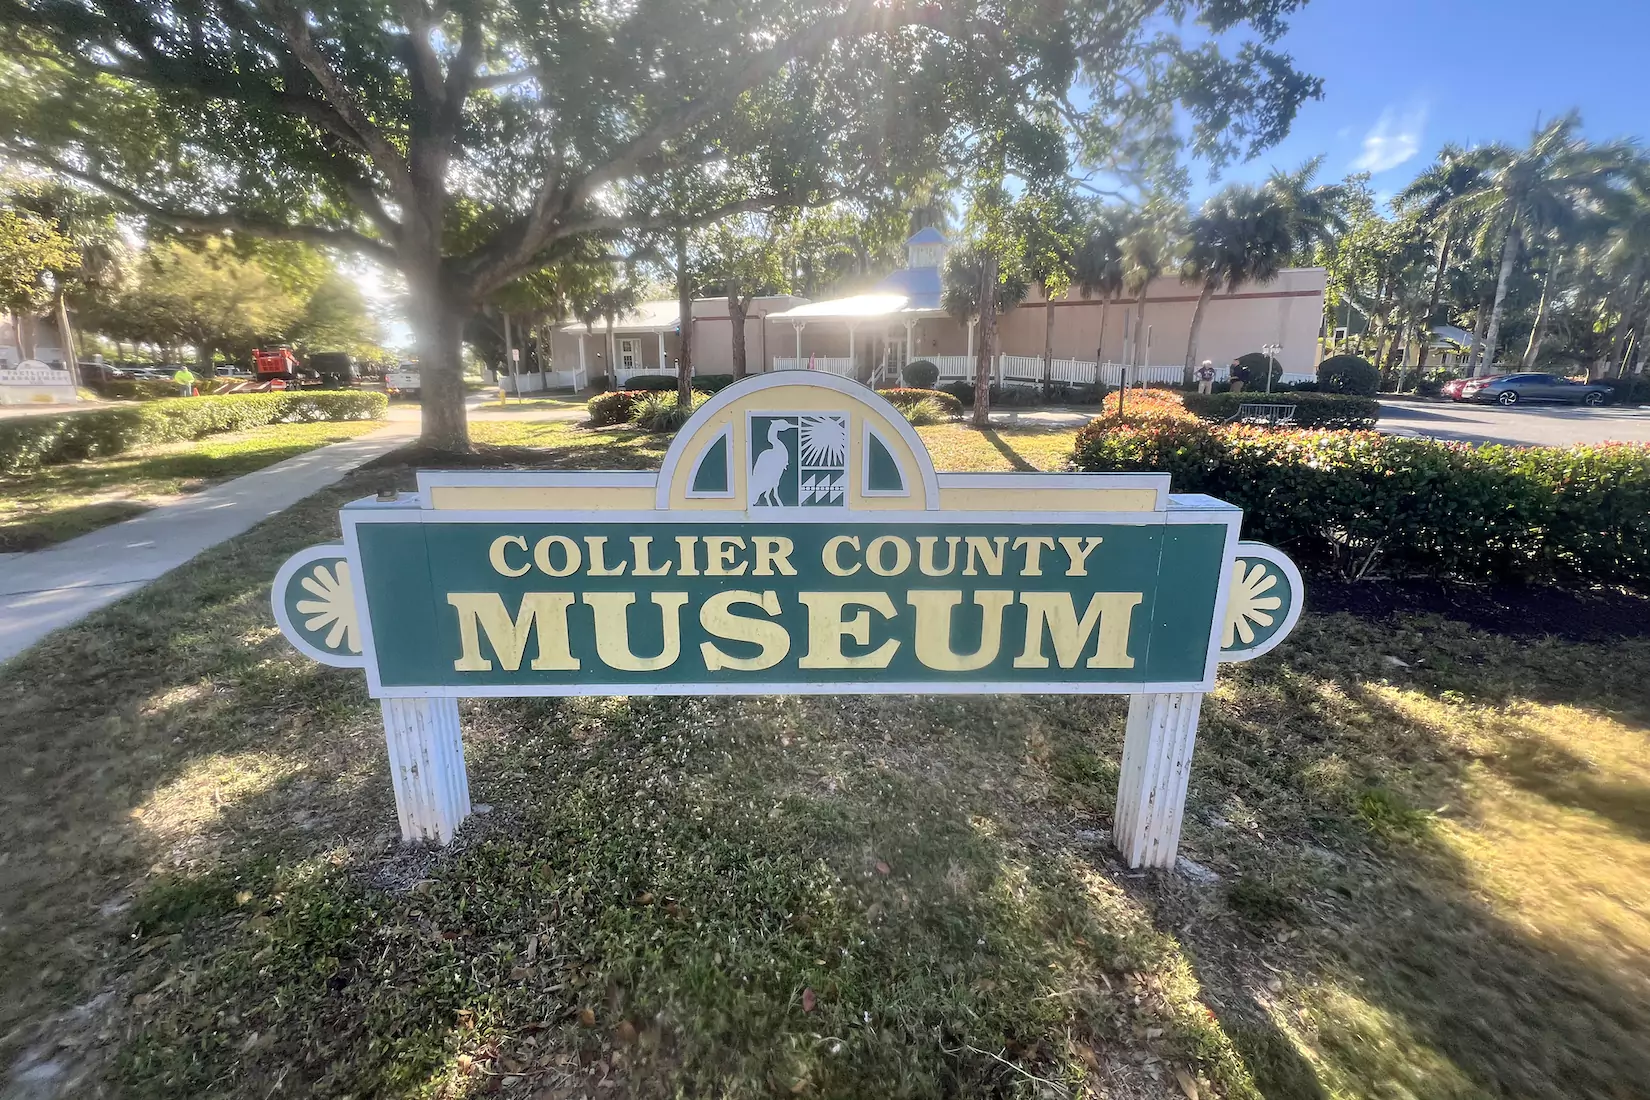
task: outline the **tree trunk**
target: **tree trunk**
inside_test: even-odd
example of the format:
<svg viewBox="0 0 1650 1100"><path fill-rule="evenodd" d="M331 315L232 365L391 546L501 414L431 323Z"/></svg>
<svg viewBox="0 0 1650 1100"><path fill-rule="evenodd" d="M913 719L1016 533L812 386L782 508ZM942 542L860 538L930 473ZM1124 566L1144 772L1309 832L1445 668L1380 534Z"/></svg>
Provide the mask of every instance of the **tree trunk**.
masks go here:
<svg viewBox="0 0 1650 1100"><path fill-rule="evenodd" d="M1148 362L1150 351L1146 346L1146 331L1144 321L1149 280L1147 286L1143 286L1137 299L1136 305L1134 331L1134 341L1131 358L1136 361L1133 365L1139 366L1142 370L1137 372L1137 382L1143 376L1143 368L1150 366ZM1126 388L1128 381L1128 376L1125 372L1122 381Z"/></svg>
<svg viewBox="0 0 1650 1100"><path fill-rule="evenodd" d="M1044 400L1048 399L1050 393L1052 381L1053 339L1054 325L1054 304L1052 298L1047 298L1047 292L1045 287L1045 337L1043 353L1042 388Z"/></svg>
<svg viewBox="0 0 1650 1100"><path fill-rule="evenodd" d="M1183 376L1183 387L1189 390L1194 386L1200 330L1205 310L1215 288L1213 284L1206 281L1201 291L1191 322Z"/></svg>
<svg viewBox="0 0 1650 1100"><path fill-rule="evenodd" d="M197 374L203 379L209 379L214 376L213 357L213 348L209 342L201 341L197 347Z"/></svg>
<svg viewBox="0 0 1650 1100"><path fill-rule="evenodd" d="M688 239L686 231L678 229L675 235L679 321L678 404L683 406L691 404L692 392L692 287L687 255Z"/></svg>
<svg viewBox="0 0 1650 1100"><path fill-rule="evenodd" d="M439 276L418 280L408 279L414 288L412 295L412 321L419 360L420 396L422 427L419 441L428 448L458 453L468 452L470 448L464 401L461 344L465 307L449 299L439 286Z"/></svg>
<svg viewBox="0 0 1650 1100"><path fill-rule="evenodd" d="M14 313L14 326L17 338L20 360L33 360L37 349L36 325L32 314L19 311Z"/></svg>
<svg viewBox="0 0 1650 1100"><path fill-rule="evenodd" d="M1519 235L1515 226L1509 228L1503 247L1499 274L1483 351L1483 366L1489 370L1493 370L1502 314L1510 280L1518 251Z"/></svg>
<svg viewBox="0 0 1650 1100"><path fill-rule="evenodd" d="M1424 371L1430 351L1432 318L1436 312L1441 298L1443 281L1446 273L1449 251L1452 244L1453 222L1446 224L1445 233L1440 243L1436 271L1425 317L1422 320L1423 337L1418 354L1417 372Z"/></svg>
<svg viewBox="0 0 1650 1100"><path fill-rule="evenodd" d="M747 371L746 319L751 297L740 294L737 284L729 283L727 301L731 326L733 373L736 380L746 377Z"/></svg>
<svg viewBox="0 0 1650 1100"><path fill-rule="evenodd" d="M70 324L64 294L58 293L56 300L56 310L60 334L64 344L65 359L70 375L71 384L78 389L81 383L74 335Z"/></svg>
<svg viewBox="0 0 1650 1100"><path fill-rule="evenodd" d="M981 335L976 364L976 380L972 421L975 428L984 429L990 426L990 397L993 355L997 330L998 262L996 255L988 252L983 259L979 292Z"/></svg>
<svg viewBox="0 0 1650 1100"><path fill-rule="evenodd" d="M1541 296L1538 305L1538 310L1528 343L1521 361L1522 368L1528 370L1534 366L1545 338L1545 330L1550 312L1551 290L1554 270L1550 267L1543 280Z"/></svg>

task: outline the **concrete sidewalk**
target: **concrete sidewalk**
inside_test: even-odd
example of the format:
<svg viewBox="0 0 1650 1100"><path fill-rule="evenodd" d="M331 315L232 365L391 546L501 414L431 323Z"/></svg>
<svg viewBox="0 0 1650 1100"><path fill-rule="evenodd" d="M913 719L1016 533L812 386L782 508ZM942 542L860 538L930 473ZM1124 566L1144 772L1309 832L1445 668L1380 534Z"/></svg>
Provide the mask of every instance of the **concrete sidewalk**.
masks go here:
<svg viewBox="0 0 1650 1100"><path fill-rule="evenodd" d="M210 548L241 533L338 480L361 465L413 440L420 429L417 421L398 421L358 438L325 446L156 508L130 520L89 533L49 549L29 553L0 555L0 663L10 659L48 634L140 588Z"/></svg>

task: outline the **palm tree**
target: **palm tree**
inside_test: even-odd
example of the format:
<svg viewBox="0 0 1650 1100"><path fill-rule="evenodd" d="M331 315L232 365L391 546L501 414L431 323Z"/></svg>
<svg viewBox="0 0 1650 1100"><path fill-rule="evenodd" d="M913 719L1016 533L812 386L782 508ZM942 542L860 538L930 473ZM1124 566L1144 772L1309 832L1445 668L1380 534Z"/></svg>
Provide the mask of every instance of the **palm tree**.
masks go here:
<svg viewBox="0 0 1650 1100"><path fill-rule="evenodd" d="M1185 208L1176 201L1154 196L1131 220L1119 240L1124 276L1124 289L1135 296L1135 311L1133 331L1134 345L1127 357L1128 361L1141 360L1144 353L1142 339L1148 290L1152 280L1176 266L1186 222Z"/></svg>
<svg viewBox="0 0 1650 1100"><path fill-rule="evenodd" d="M994 361L997 314L1023 302L1030 289L1018 263L1002 264L996 252L986 245L970 244L950 250L944 271L941 305L944 310L967 325L978 316L982 326L975 381L974 423L978 427L989 427L989 388L992 380L990 364Z"/></svg>
<svg viewBox="0 0 1650 1100"><path fill-rule="evenodd" d="M1620 144L1592 145L1579 135L1580 117L1572 113L1537 131L1528 147L1510 153L1490 170L1480 184L1450 205L1481 220L1480 239L1485 245L1500 241L1500 265L1480 363L1474 364L1474 375L1494 364L1508 285L1523 243L1574 221L1584 205L1604 203L1632 161L1629 148Z"/></svg>
<svg viewBox="0 0 1650 1100"><path fill-rule="evenodd" d="M1336 239L1346 228L1344 210L1349 190L1342 184L1312 185L1324 159L1321 155L1309 160L1293 173L1274 169L1261 190L1282 210L1290 246L1287 263L1311 264L1314 249L1320 244L1332 248Z"/></svg>
<svg viewBox="0 0 1650 1100"><path fill-rule="evenodd" d="M1100 296L1101 300L1100 328L1096 348L1096 385L1100 384L1109 306L1123 291L1125 283L1125 270L1120 240L1128 217L1128 212L1119 207L1102 207L1089 225L1074 255L1073 268L1073 282L1084 299Z"/></svg>
<svg viewBox="0 0 1650 1100"><path fill-rule="evenodd" d="M1072 283L1076 249L1079 238L1078 212L1070 191L1054 189L1027 193L1011 210L1010 223L1023 251L1023 264L1027 278L1039 284L1044 298L1045 316L1042 362L1042 389L1046 398L1051 384L1055 299L1068 293Z"/></svg>
<svg viewBox="0 0 1650 1100"><path fill-rule="evenodd" d="M1416 209L1425 222L1436 227L1438 236L1435 274L1423 324L1429 327L1438 308L1452 253L1462 240L1466 219L1456 205L1459 200L1482 185L1484 175L1499 155L1493 148L1466 150L1452 144L1441 150L1435 163L1395 196L1394 203L1399 210ZM1422 341L1418 359L1418 370L1426 366L1431 343L1430 331Z"/></svg>
<svg viewBox="0 0 1650 1100"><path fill-rule="evenodd" d="M1640 159L1631 181L1611 202L1611 224L1598 250L1595 268L1606 281L1605 307L1619 316L1612 338L1606 368L1619 377L1626 373L1627 359L1622 343L1629 327L1636 333L1639 363L1644 363L1646 331L1650 326L1650 162Z"/></svg>
<svg viewBox="0 0 1650 1100"><path fill-rule="evenodd" d="M1189 389L1193 383L1200 330L1206 307L1214 292L1224 284L1229 292L1244 282L1264 283L1274 279L1293 251L1296 240L1291 233L1290 212L1272 191L1233 184L1209 199L1189 225L1187 253L1182 265L1182 280L1202 284L1192 319L1184 366L1183 384Z"/></svg>

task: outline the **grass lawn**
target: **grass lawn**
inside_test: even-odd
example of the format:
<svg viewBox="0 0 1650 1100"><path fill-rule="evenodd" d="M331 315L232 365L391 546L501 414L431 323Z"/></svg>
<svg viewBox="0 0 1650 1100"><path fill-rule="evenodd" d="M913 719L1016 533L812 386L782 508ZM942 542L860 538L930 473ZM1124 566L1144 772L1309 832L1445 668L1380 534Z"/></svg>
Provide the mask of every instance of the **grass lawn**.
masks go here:
<svg viewBox="0 0 1650 1100"><path fill-rule="evenodd" d="M572 395L545 395L520 397L511 394L506 401L501 402L496 397L477 407L488 410L530 410L534 409L573 410L583 411L587 407L588 399Z"/></svg>
<svg viewBox="0 0 1650 1100"><path fill-rule="evenodd" d="M139 514L157 504L264 467L329 443L349 439L384 426L380 421L353 421L268 425L245 432L211 436L198 441L162 445L86 462L46 467L26 475L0 476L0 553L40 549Z"/></svg>
<svg viewBox="0 0 1650 1100"><path fill-rule="evenodd" d="M1228 670L1205 708L1183 850L1218 879L1125 871L1106 841L1122 734L1123 700L1069 697L498 700L463 704L473 798L489 806L447 851L400 850L378 716L358 672L318 667L278 637L267 606L269 579L286 554L337 534L337 506L412 471L392 464L351 477L8 664L0 704L10 764L0 775L0 1044L78 1095L518 1097L1629 1097L1650 1079L1650 639L1590 644L1498 634L1430 614L1379 619L1311 612L1277 654ZM551 466L655 464L664 441L557 425L474 424L493 458ZM948 426L922 432L949 466L1057 465L1053 442L1000 432L1004 448Z"/></svg>

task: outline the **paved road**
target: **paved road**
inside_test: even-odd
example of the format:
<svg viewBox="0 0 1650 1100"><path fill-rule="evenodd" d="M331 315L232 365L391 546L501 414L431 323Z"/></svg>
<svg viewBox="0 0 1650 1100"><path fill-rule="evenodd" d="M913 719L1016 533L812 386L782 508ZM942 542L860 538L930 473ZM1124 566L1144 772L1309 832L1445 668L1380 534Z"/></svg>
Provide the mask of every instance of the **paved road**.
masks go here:
<svg viewBox="0 0 1650 1100"><path fill-rule="evenodd" d="M1564 445L1611 441L1650 442L1650 409L1615 407L1589 409L1580 407L1527 405L1511 408L1444 401L1384 400L1378 427L1440 439L1478 443L1491 442L1515 445Z"/></svg>

